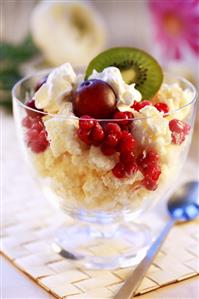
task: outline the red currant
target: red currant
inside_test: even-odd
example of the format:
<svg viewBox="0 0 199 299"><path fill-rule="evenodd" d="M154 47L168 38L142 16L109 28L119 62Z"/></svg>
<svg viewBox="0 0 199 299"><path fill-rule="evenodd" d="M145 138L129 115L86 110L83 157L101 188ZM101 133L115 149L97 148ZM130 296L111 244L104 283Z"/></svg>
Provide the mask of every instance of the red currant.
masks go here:
<svg viewBox="0 0 199 299"><path fill-rule="evenodd" d="M172 132L171 136L172 138L172 143L175 144L179 145L183 143L185 139L185 135L182 131L182 133L178 133Z"/></svg>
<svg viewBox="0 0 199 299"><path fill-rule="evenodd" d="M120 126L116 123L111 122L106 124L105 125L105 131L106 135L112 134L116 136L117 136L117 137L119 140L122 134L122 132Z"/></svg>
<svg viewBox="0 0 199 299"><path fill-rule="evenodd" d="M159 177L161 173L161 172L158 165L155 165L152 163L148 164L147 166L144 170L144 174L149 176L152 179L156 181L156 179L157 181Z"/></svg>
<svg viewBox="0 0 199 299"><path fill-rule="evenodd" d="M32 124L32 121L31 117L27 116L22 120L22 125L27 128L31 128Z"/></svg>
<svg viewBox="0 0 199 299"><path fill-rule="evenodd" d="M135 156L133 152L128 152L126 153L121 153L120 156L120 162L125 165L125 166L130 165L134 163L135 163Z"/></svg>
<svg viewBox="0 0 199 299"><path fill-rule="evenodd" d="M102 153L106 156L110 156L114 154L115 152L115 148L111 146L107 146L104 142L104 144L102 144L101 149Z"/></svg>
<svg viewBox="0 0 199 299"><path fill-rule="evenodd" d="M130 119L134 118L134 117L133 113L129 111L125 111L125 113L128 117Z"/></svg>
<svg viewBox="0 0 199 299"><path fill-rule="evenodd" d="M182 133L184 128L184 123L181 121L176 119L172 119L169 123L169 129L173 132L178 133Z"/></svg>
<svg viewBox="0 0 199 299"><path fill-rule="evenodd" d="M154 105L154 108L155 106L157 110L164 113L165 114L169 112L169 108L167 104L165 103L160 102Z"/></svg>
<svg viewBox="0 0 199 299"><path fill-rule="evenodd" d="M114 114L114 118L117 122L119 125L127 125L129 123L128 116L126 113L127 112L121 112L119 111Z"/></svg>
<svg viewBox="0 0 199 299"><path fill-rule="evenodd" d="M143 180L142 182L145 188L151 191L155 191L157 189L158 185L156 181L152 179L150 178L152 177L146 176Z"/></svg>
<svg viewBox="0 0 199 299"><path fill-rule="evenodd" d="M182 121L175 119L174 119L169 122L169 127L172 133L171 135L172 139L172 143L177 144L181 144L185 139L185 137L189 132L191 128L189 124L185 123L182 122Z"/></svg>
<svg viewBox="0 0 199 299"><path fill-rule="evenodd" d="M125 170L128 175L132 175L138 171L138 167L136 163L135 162L127 165L125 165Z"/></svg>
<svg viewBox="0 0 199 299"><path fill-rule="evenodd" d="M154 188L152 186L152 185L156 185L155 183L158 179L161 173L161 171L159 165L159 156L154 150L150 150L147 152L145 151L140 154L137 159L137 163L140 170L146 179L144 179L144 185L147 189L151 190L153 190L148 188ZM151 183L151 187L150 186Z"/></svg>
<svg viewBox="0 0 199 299"><path fill-rule="evenodd" d="M188 123L184 123L184 126L183 131L186 136L189 132L191 128L191 127Z"/></svg>
<svg viewBox="0 0 199 299"><path fill-rule="evenodd" d="M42 121L36 121L38 122L33 122L32 127L30 128L35 129L40 132L43 128L44 127Z"/></svg>
<svg viewBox="0 0 199 299"><path fill-rule="evenodd" d="M32 119L32 125L28 130L26 134L26 140L27 146L29 146L33 152L38 153L45 151L49 144L47 137L47 133L46 132L43 124L41 120L41 118L36 118Z"/></svg>
<svg viewBox="0 0 199 299"><path fill-rule="evenodd" d="M136 144L136 140L133 138L132 134L126 131L124 131L123 130L122 135L120 139L118 150L121 152L126 153L131 151L135 148Z"/></svg>
<svg viewBox="0 0 199 299"><path fill-rule="evenodd" d="M152 103L151 102L147 100L144 100L140 102L134 101L133 105L130 107L132 108L137 111L138 111L145 107L145 106L152 105Z"/></svg>
<svg viewBox="0 0 199 299"><path fill-rule="evenodd" d="M81 116L79 122L79 127L84 130L89 130L94 127L95 123L95 120L90 117L91 116L85 115L83 116Z"/></svg>
<svg viewBox="0 0 199 299"><path fill-rule="evenodd" d="M82 141L88 145L92 144L91 143L90 136L89 137L90 133L89 131L82 130L80 127L77 131L78 136Z"/></svg>
<svg viewBox="0 0 199 299"><path fill-rule="evenodd" d="M147 158L148 162L154 162L154 163L159 161L160 157L159 157L158 153L153 150L149 150L147 153Z"/></svg>
<svg viewBox="0 0 199 299"><path fill-rule="evenodd" d="M98 123L96 123L96 124L93 128L90 134L90 138L91 142L95 145L98 145L103 141L104 137L104 132L102 126Z"/></svg>
<svg viewBox="0 0 199 299"><path fill-rule="evenodd" d="M28 147L29 145L33 140L37 140L38 134L39 132L35 129L29 129L27 133L26 134L26 140Z"/></svg>
<svg viewBox="0 0 199 299"><path fill-rule="evenodd" d="M118 178L124 178L125 176L125 169L123 164L119 162L114 166L114 168L112 170L113 175Z"/></svg>
<svg viewBox="0 0 199 299"><path fill-rule="evenodd" d="M118 138L115 134L110 134L106 137L105 142L105 143L107 146L114 147L118 144L119 139Z"/></svg>

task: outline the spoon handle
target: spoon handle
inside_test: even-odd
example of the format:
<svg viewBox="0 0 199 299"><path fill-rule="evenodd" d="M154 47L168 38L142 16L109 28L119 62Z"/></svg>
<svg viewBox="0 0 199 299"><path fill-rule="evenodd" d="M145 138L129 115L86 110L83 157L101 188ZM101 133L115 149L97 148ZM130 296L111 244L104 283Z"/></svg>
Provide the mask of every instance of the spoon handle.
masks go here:
<svg viewBox="0 0 199 299"><path fill-rule="evenodd" d="M149 249L145 257L141 262L135 269L121 288L114 298L115 299L131 299L135 293L150 265L157 254L170 230L176 221L174 219L170 219L158 237Z"/></svg>

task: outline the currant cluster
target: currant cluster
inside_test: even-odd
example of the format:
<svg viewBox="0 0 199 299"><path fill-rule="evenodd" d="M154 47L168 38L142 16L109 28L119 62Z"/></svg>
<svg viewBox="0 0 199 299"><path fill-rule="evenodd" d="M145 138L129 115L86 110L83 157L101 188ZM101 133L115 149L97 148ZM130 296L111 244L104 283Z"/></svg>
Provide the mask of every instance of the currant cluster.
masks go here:
<svg viewBox="0 0 199 299"><path fill-rule="evenodd" d="M112 121L108 122L98 121L87 115L81 117L79 121L79 128L77 132L79 138L88 145L100 146L101 151L105 156L109 156L118 153L119 160L112 170L113 175L119 179L127 177L135 173L140 170L144 176L142 183L148 190L155 190L157 186L157 181L161 172L159 164L159 155L153 150L150 151L144 156L145 151L140 151L136 140L132 134L129 125L133 115L131 112L119 112L119 111L114 114Z"/></svg>
<svg viewBox="0 0 199 299"><path fill-rule="evenodd" d="M32 110L26 109L26 113L27 113L26 117L22 120L22 124L27 130L25 136L25 141L28 147L35 153L40 153L45 151L49 144L48 140L47 139L47 133L44 126L41 116L43 115L40 112L43 110L38 110L35 106L35 102L36 101L32 100L28 102L27 101L26 106L27 106L38 111L38 112Z"/></svg>
<svg viewBox="0 0 199 299"><path fill-rule="evenodd" d="M161 173L160 164L160 159L158 154L153 150L147 150L149 151L143 150L141 154L138 156L137 160L137 164L144 177L142 183L148 190L152 190L152 191L156 189L158 185L157 186L157 182Z"/></svg>
<svg viewBox="0 0 199 299"><path fill-rule="evenodd" d="M162 102L157 103L153 105L152 102L151 102L147 100L144 100L140 102L134 101L133 105L130 107L132 108L137 111L138 111L145 107L146 106L150 106L148 105L156 107L157 110L164 113L165 114L167 114L169 112L169 108L167 104Z"/></svg>

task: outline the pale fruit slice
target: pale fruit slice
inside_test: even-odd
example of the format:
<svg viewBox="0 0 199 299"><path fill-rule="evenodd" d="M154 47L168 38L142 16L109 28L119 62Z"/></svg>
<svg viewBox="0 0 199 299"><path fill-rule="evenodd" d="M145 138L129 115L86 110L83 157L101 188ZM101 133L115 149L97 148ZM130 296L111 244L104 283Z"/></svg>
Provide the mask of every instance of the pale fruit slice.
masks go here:
<svg viewBox="0 0 199 299"><path fill-rule="evenodd" d="M82 1L41 1L35 8L32 14L31 21L31 30L34 42L40 48L48 62L54 66L69 62L74 65L82 65L86 64L103 49L106 41L106 32L103 20L99 14L90 6Z"/></svg>

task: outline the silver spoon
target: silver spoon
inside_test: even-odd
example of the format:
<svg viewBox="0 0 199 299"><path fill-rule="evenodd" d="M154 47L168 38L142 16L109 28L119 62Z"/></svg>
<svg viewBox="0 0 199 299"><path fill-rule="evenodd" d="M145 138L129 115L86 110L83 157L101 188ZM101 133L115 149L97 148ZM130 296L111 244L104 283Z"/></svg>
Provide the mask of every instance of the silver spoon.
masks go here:
<svg viewBox="0 0 199 299"><path fill-rule="evenodd" d="M146 256L142 261L130 275L125 283L121 288L114 298L115 299L131 299L134 295L149 267L157 254L168 234L173 225L177 222L184 222L189 221L199 216L199 180L194 182L189 182L183 185L176 190L168 202L168 209L170 218L162 231L159 236L149 249Z"/></svg>

